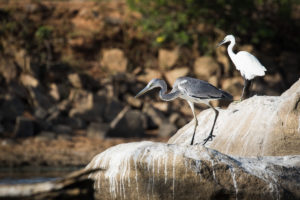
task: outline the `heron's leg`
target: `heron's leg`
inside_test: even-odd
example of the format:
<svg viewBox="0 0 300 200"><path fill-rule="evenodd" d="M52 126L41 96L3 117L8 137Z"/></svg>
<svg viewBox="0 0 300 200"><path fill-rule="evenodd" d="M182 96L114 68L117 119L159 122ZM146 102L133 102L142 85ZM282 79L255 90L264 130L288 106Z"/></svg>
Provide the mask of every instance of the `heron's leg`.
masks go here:
<svg viewBox="0 0 300 200"><path fill-rule="evenodd" d="M193 130L193 134L191 142L191 145L193 145L194 141L194 139L196 131L196 127L198 126L198 122L197 118L195 114L194 108L194 104L192 102L188 101L187 101L189 105L191 108L195 122L194 129Z"/></svg>
<svg viewBox="0 0 300 200"><path fill-rule="evenodd" d="M212 140L213 136L214 138L213 132L217 118L219 114L219 111L217 110L209 103L208 105L213 109L215 113L215 117L212 128L211 129L209 136L205 139L203 145L205 145L206 144L208 140Z"/></svg>
<svg viewBox="0 0 300 200"><path fill-rule="evenodd" d="M244 79L244 85L241 97L240 96L240 100L241 102L244 98L245 93L247 98L247 95L248 97L250 87L251 85L251 80L249 80L245 78Z"/></svg>

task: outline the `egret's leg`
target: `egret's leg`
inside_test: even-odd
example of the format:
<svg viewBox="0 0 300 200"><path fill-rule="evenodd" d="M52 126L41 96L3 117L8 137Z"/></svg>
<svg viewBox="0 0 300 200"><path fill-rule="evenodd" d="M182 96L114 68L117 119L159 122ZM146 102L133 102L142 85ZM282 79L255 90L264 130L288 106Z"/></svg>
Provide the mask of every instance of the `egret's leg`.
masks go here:
<svg viewBox="0 0 300 200"><path fill-rule="evenodd" d="M244 78L244 85L241 97L240 96L240 100L241 102L244 98L245 93L246 91L246 98L248 96L250 87L251 85L251 80L246 80L248 79Z"/></svg>
<svg viewBox="0 0 300 200"><path fill-rule="evenodd" d="M206 144L208 140L212 140L212 138L216 136L213 135L213 132L217 118L219 114L219 111L215 109L212 105L208 104L214 111L215 113L215 117L212 128L211 129L209 136L205 139L203 145L205 145Z"/></svg>
<svg viewBox="0 0 300 200"><path fill-rule="evenodd" d="M193 130L193 134L191 142L191 144L192 146L194 142L195 132L196 134L196 129L198 125L198 121L196 116L195 113L194 108L194 104L192 102L188 101L187 101L191 108L195 122L194 129Z"/></svg>

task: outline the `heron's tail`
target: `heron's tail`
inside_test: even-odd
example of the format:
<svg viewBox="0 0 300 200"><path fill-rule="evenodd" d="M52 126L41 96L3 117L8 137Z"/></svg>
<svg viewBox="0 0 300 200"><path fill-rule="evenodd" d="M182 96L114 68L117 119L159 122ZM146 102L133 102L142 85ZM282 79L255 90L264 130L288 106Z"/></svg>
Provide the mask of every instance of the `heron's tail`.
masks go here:
<svg viewBox="0 0 300 200"><path fill-rule="evenodd" d="M233 100L233 96L230 94L222 90L221 89L222 93L222 99L232 101Z"/></svg>

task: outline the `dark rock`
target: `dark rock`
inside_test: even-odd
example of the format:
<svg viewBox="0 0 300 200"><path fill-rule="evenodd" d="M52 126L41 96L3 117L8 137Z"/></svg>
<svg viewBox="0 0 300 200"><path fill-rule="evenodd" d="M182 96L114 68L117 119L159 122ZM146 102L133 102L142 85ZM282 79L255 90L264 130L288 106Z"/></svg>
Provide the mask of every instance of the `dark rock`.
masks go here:
<svg viewBox="0 0 300 200"><path fill-rule="evenodd" d="M48 131L43 131L39 133L37 137L46 139L47 140L56 139L57 135L56 133Z"/></svg>
<svg viewBox="0 0 300 200"><path fill-rule="evenodd" d="M165 116L162 112L155 108L151 105L147 103L145 103L143 108L142 111L150 118L147 118L151 121L149 121L149 125L153 124L155 128L156 127L160 126L163 122L167 120Z"/></svg>
<svg viewBox="0 0 300 200"><path fill-rule="evenodd" d="M103 118L104 118L105 122L110 122L115 119L115 118L118 114L124 107L117 99L113 98L109 98L107 101L107 102Z"/></svg>
<svg viewBox="0 0 300 200"><path fill-rule="evenodd" d="M86 122L82 119L77 117L68 118L70 117L58 117L58 119L53 122L55 123L64 124L71 127L73 129L85 129L87 126Z"/></svg>
<svg viewBox="0 0 300 200"><path fill-rule="evenodd" d="M158 134L159 138L160 137L166 138L171 136L176 133L177 129L177 128L174 124L167 122L162 123L159 127Z"/></svg>
<svg viewBox="0 0 300 200"><path fill-rule="evenodd" d="M118 109L116 110L119 111L117 106L112 108L106 106L106 99L104 96L94 95L92 93L88 92L87 93L83 94L82 99L80 99L76 102L73 101L73 105L74 107L70 110L69 115L71 117L75 117L80 118L88 122L101 122L103 117L107 119L108 116L109 118L109 115L113 115L114 117L114 109ZM106 113L107 111L108 115L107 116L103 113Z"/></svg>
<svg viewBox="0 0 300 200"><path fill-rule="evenodd" d="M100 123L93 122L88 126L87 131L87 136L89 137L104 138L106 137L108 132L109 132L110 127L109 124L103 123L100 122Z"/></svg>
<svg viewBox="0 0 300 200"><path fill-rule="evenodd" d="M34 134L34 121L30 119L26 118L22 116L18 116L16 119L16 123L14 132L14 136L17 137L26 137L33 136Z"/></svg>
<svg viewBox="0 0 300 200"><path fill-rule="evenodd" d="M7 89L8 89L8 93L9 93L16 96L17 97L22 99L26 99L28 94L28 93L25 87L20 84L19 82L15 81L11 81Z"/></svg>
<svg viewBox="0 0 300 200"><path fill-rule="evenodd" d="M45 91L43 91L43 88L39 87L36 88L28 87L29 94L30 96L31 104L35 107L41 107L47 110L53 106L53 102L49 96L47 96Z"/></svg>
<svg viewBox="0 0 300 200"><path fill-rule="evenodd" d="M72 101L72 107L74 107L70 110L69 115L71 117L75 116L77 114L82 114L93 108L93 94L90 92L83 90L74 89L70 91L69 100L71 103Z"/></svg>
<svg viewBox="0 0 300 200"><path fill-rule="evenodd" d="M70 134L72 132L72 128L70 126L62 124L58 124L58 125L53 126L52 131L58 134Z"/></svg>
<svg viewBox="0 0 300 200"><path fill-rule="evenodd" d="M25 106L21 99L13 96L8 95L1 99L0 100L0 104L1 104L0 108L1 116L4 118L2 119L11 120L15 120L17 116L21 116L25 109Z"/></svg>
<svg viewBox="0 0 300 200"><path fill-rule="evenodd" d="M118 115L116 120L115 118L111 124L111 128L108 134L109 137L140 137L144 136L144 126L146 119L145 115L139 111L137 110L131 110L127 109L129 110L125 110Z"/></svg>
<svg viewBox="0 0 300 200"><path fill-rule="evenodd" d="M37 107L39 108L36 108L34 112L34 116L35 116L37 120L44 120L48 114L46 110L41 107Z"/></svg>

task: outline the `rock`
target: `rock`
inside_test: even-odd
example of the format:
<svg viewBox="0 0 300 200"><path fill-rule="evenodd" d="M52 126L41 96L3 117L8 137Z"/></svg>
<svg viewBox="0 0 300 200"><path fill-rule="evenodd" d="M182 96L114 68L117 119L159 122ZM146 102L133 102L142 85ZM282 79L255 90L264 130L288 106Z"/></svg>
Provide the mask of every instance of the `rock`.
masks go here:
<svg viewBox="0 0 300 200"><path fill-rule="evenodd" d="M21 74L20 78L20 82L26 87L32 87L36 88L39 84L39 81L34 77L29 74Z"/></svg>
<svg viewBox="0 0 300 200"><path fill-rule="evenodd" d="M73 130L80 129L85 129L87 128L87 124L84 120L84 119L77 117L72 117L72 118L65 116L64 115L60 113L60 115L55 118L51 119L51 123L54 124L61 124L69 127ZM48 116L47 120L49 120L50 121Z"/></svg>
<svg viewBox="0 0 300 200"><path fill-rule="evenodd" d="M186 199L288 199L300 199L300 184L299 180L300 176L300 156L268 157L253 158L233 157L224 154L201 145L184 145L157 143L144 141L132 143L122 144L112 147L94 157L92 161L87 165L86 170L101 168L106 170L88 176L95 181L94 188L96 192L95 199L138 199L142 200L147 199L173 199L177 200Z"/></svg>
<svg viewBox="0 0 300 200"><path fill-rule="evenodd" d="M107 98L107 103L105 105L104 115L103 117L105 122L110 122L116 118L116 117L121 111L124 107L116 98L109 98L108 100Z"/></svg>
<svg viewBox="0 0 300 200"><path fill-rule="evenodd" d="M0 123L0 135L4 133L4 128Z"/></svg>
<svg viewBox="0 0 300 200"><path fill-rule="evenodd" d="M170 108L170 106L169 102L155 102L151 105L154 105L152 106L162 112L168 112Z"/></svg>
<svg viewBox="0 0 300 200"><path fill-rule="evenodd" d="M300 98L300 79L292 87L280 96L255 96L238 103L233 103L226 109L219 109L219 115L217 119L214 131L215 136L213 140L208 142L206 146L217 150L223 153L238 156L271 156L294 155L300 154L300 128L299 130L300 108L299 104ZM211 108L202 112L197 116L199 123L195 138L195 142L201 143L207 137L212 126L213 120L215 115ZM170 144L189 144L191 140L194 123L193 121L179 130L169 141Z"/></svg>
<svg viewBox="0 0 300 200"><path fill-rule="evenodd" d="M142 106L142 101L140 99L136 98L132 97L134 96L129 95L125 95L125 99L128 104L134 107L139 108Z"/></svg>
<svg viewBox="0 0 300 200"><path fill-rule="evenodd" d="M182 127L182 126L186 125L187 121L188 120L184 117L182 117L182 114L176 113L172 113L169 118L170 123L174 124L178 127Z"/></svg>
<svg viewBox="0 0 300 200"><path fill-rule="evenodd" d="M4 78L6 83L10 83L13 80L15 80L18 74L19 69L18 68L14 63L12 60L8 59L0 59L0 73Z"/></svg>
<svg viewBox="0 0 300 200"><path fill-rule="evenodd" d="M36 108L34 112L34 116L38 119L43 119L43 120L47 117L48 113L46 110L41 107L37 107L39 108Z"/></svg>
<svg viewBox="0 0 300 200"><path fill-rule="evenodd" d="M32 104L32 106L37 107L35 108L41 107L46 110L52 107L53 105L52 99L47 96L43 89L38 87L34 88L32 87L28 87L29 95L30 100Z"/></svg>
<svg viewBox="0 0 300 200"><path fill-rule="evenodd" d="M176 62L179 56L179 47L176 47L176 48L172 50L160 49L158 53L158 60L159 68L163 70L168 69L170 69Z"/></svg>
<svg viewBox="0 0 300 200"><path fill-rule="evenodd" d="M5 97L0 99L1 104L0 109L1 116L3 119L10 120L15 120L17 116L18 116L22 115L25 109L25 105L21 99L10 95L6 95Z"/></svg>
<svg viewBox="0 0 300 200"><path fill-rule="evenodd" d="M62 124L56 124L58 125L54 125L52 128L52 131L58 134L68 134L72 133L72 128L70 126Z"/></svg>
<svg viewBox="0 0 300 200"><path fill-rule="evenodd" d="M110 109L110 107L107 107L109 103L105 97L104 96L96 95L92 94L94 93L88 92L83 90L82 92L83 96L79 97L78 101L73 104L74 107L70 110L69 115L71 117L75 117L80 118L88 122L99 122L104 120L102 119L106 119L106 110ZM117 105L115 109L118 109ZM79 103L82 102L82 104Z"/></svg>
<svg viewBox="0 0 300 200"><path fill-rule="evenodd" d="M185 76L188 74L189 70L189 68L187 67L181 67L183 68L178 68L168 71L164 74L169 85L173 85L176 79L180 77Z"/></svg>
<svg viewBox="0 0 300 200"><path fill-rule="evenodd" d="M158 134L158 136L163 138L167 138L171 136L176 133L177 129L177 128L174 124L167 122L162 123L159 127Z"/></svg>
<svg viewBox="0 0 300 200"><path fill-rule="evenodd" d="M152 106L153 105L147 104L145 103L143 108L142 111L144 113L148 116L150 120L149 124L152 124L156 126L160 126L163 122L164 121L166 121L166 118L162 112Z"/></svg>
<svg viewBox="0 0 300 200"><path fill-rule="evenodd" d="M69 80L73 87L78 88L82 88L82 83L80 77L77 73L72 73L74 74L69 74L68 76L68 80Z"/></svg>
<svg viewBox="0 0 300 200"><path fill-rule="evenodd" d="M195 60L194 67L194 73L197 74L195 75L201 79L207 80L213 75L217 74L220 69L219 65L218 64L212 57L208 56L202 56L204 57L199 57Z"/></svg>
<svg viewBox="0 0 300 200"><path fill-rule="evenodd" d="M104 50L103 52L103 56L101 61L101 65L108 68L111 71L122 72L126 72L127 64L127 59L125 56L123 51L119 49L110 49L108 50Z"/></svg>
<svg viewBox="0 0 300 200"><path fill-rule="evenodd" d="M49 94L51 97L57 101L60 100L60 94L57 84L53 83L52 82L49 86L50 89Z"/></svg>
<svg viewBox="0 0 300 200"><path fill-rule="evenodd" d="M62 100L67 100L70 95L70 90L74 89L72 88L65 83L55 84L57 83L50 83L49 86L49 96L50 96L55 100L57 101Z"/></svg>
<svg viewBox="0 0 300 200"><path fill-rule="evenodd" d="M69 115L71 117L75 116L77 114L83 114L89 110L91 110L93 107L93 95L91 92L84 90L78 89L74 89L70 91L69 99L72 103L72 107L74 107L70 110Z"/></svg>
<svg viewBox="0 0 300 200"><path fill-rule="evenodd" d="M45 140L45 141L50 140L56 139L57 135L56 133L48 131L43 131L39 133L37 137L38 137Z"/></svg>
<svg viewBox="0 0 300 200"><path fill-rule="evenodd" d="M29 55L28 57L26 50L23 49L19 50L16 49L16 52L14 52L14 57L15 57L14 59L19 67L21 68L23 72L31 72L30 66L31 60Z"/></svg>
<svg viewBox="0 0 300 200"><path fill-rule="evenodd" d="M217 87L218 87L218 81L219 81L218 77L214 75L215 76L211 76L208 80L209 83Z"/></svg>
<svg viewBox="0 0 300 200"><path fill-rule="evenodd" d="M8 87L8 93L12 95L22 99L26 99L28 97L28 93L26 88L16 81L12 81L12 83L11 81Z"/></svg>
<svg viewBox="0 0 300 200"><path fill-rule="evenodd" d="M34 124L33 120L26 118L22 116L18 116L16 119L16 123L14 132L14 136L17 137L29 137L34 135Z"/></svg>
<svg viewBox="0 0 300 200"><path fill-rule="evenodd" d="M110 128L109 124L105 123L101 123L101 122L99 123L93 122L88 126L87 131L87 136L90 137L102 138L103 139L107 136L107 132L108 133Z"/></svg>
<svg viewBox="0 0 300 200"><path fill-rule="evenodd" d="M146 122L146 116L138 110L129 110L129 107L125 107L111 123L110 126L110 130L107 136L112 137L143 137L144 135L144 130Z"/></svg>
<svg viewBox="0 0 300 200"><path fill-rule="evenodd" d="M152 69L146 68L145 70L145 74L141 75L140 74L137 78L138 81L142 82L147 83L153 79L154 78L156 78L161 79L162 77L162 73L161 75L160 71Z"/></svg>

